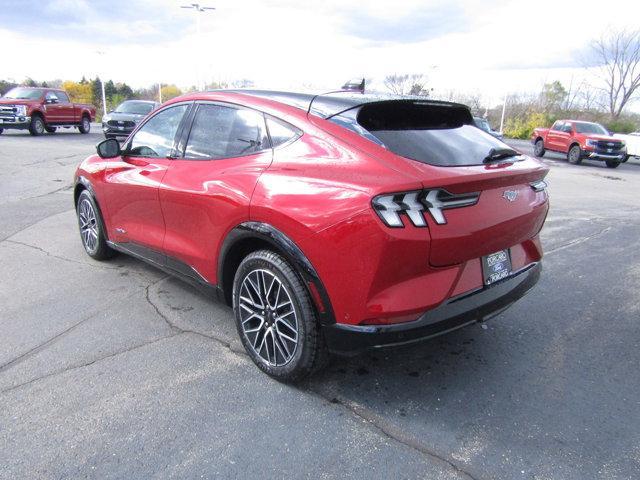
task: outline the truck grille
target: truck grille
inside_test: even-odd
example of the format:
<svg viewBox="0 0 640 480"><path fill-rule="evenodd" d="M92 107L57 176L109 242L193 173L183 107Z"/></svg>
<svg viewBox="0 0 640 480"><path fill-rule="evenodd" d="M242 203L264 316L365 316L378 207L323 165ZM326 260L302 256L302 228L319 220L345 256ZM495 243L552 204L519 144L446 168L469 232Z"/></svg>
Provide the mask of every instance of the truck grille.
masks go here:
<svg viewBox="0 0 640 480"><path fill-rule="evenodd" d="M120 127L131 128L135 127L135 122L131 121L111 120L107 122L108 125L114 127Z"/></svg>
<svg viewBox="0 0 640 480"><path fill-rule="evenodd" d="M597 148L605 150L608 149L618 150L622 148L622 142L618 141L602 140L598 140L597 143Z"/></svg>
<svg viewBox="0 0 640 480"><path fill-rule="evenodd" d="M17 108L13 105L0 105L0 117L13 117L15 116L17 112Z"/></svg>

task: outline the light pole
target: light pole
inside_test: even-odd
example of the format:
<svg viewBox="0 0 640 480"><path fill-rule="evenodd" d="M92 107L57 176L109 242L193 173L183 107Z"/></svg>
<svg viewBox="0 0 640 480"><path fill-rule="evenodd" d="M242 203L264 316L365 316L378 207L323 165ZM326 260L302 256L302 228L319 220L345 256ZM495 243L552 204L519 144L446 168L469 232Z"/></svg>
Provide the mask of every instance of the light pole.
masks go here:
<svg viewBox="0 0 640 480"><path fill-rule="evenodd" d="M103 108L103 116L107 115L107 110L106 99L104 81L104 75L100 82L101 84L101 89ZM96 51L97 54L102 56L106 52L102 51Z"/></svg>
<svg viewBox="0 0 640 480"><path fill-rule="evenodd" d="M505 94L504 98L502 111L500 125L500 133L504 132L503 131L504 121L506 107L507 95Z"/></svg>
<svg viewBox="0 0 640 480"><path fill-rule="evenodd" d="M215 7L210 7L204 6L198 3L192 3L189 5L184 5L179 8L186 9L193 9L195 13L196 17L197 36L197 40L200 44L201 40L201 29L200 27L201 23L200 14L208 10L215 10ZM203 81L200 69L200 62L196 61L198 80L200 90L204 90L204 81ZM196 48L196 55L198 52Z"/></svg>

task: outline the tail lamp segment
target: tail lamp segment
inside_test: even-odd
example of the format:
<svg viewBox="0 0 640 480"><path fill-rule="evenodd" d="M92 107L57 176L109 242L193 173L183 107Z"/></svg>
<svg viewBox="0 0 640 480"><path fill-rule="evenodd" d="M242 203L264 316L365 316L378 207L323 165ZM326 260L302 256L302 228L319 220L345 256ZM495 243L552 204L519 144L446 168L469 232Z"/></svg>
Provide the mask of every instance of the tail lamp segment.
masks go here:
<svg viewBox="0 0 640 480"><path fill-rule="evenodd" d="M478 192L459 194L453 194L443 189L426 190L403 192L376 196L372 201L372 206L385 225L394 228L400 228L404 227L401 215L406 215L415 227L428 227L424 215L424 210L428 211L435 223L442 226L447 223L444 210L475 205L478 201L480 193Z"/></svg>

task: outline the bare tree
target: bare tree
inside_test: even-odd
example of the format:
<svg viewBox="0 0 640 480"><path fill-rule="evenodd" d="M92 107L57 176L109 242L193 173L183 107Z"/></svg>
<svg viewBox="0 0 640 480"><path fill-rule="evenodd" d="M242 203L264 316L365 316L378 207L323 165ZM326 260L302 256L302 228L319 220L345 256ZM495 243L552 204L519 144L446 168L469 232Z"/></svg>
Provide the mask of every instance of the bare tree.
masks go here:
<svg viewBox="0 0 640 480"><path fill-rule="evenodd" d="M607 108L612 119L618 119L624 108L635 96L640 86L640 30L629 32L623 30L604 36L593 44L593 51L598 65L602 70L601 76L604 83L602 89L606 95L607 103Z"/></svg>
<svg viewBox="0 0 640 480"><path fill-rule="evenodd" d="M426 78L421 74L404 74L402 75L396 74L385 76L384 83L385 87L393 93L400 95L410 94L413 95L422 95L426 96L430 93L426 86Z"/></svg>

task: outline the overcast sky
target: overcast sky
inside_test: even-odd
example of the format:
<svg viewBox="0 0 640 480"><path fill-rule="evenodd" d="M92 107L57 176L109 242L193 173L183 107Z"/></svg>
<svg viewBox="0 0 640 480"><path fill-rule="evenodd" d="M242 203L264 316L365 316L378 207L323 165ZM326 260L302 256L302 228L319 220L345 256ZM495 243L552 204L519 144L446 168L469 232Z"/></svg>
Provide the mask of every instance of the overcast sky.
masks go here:
<svg viewBox="0 0 640 480"><path fill-rule="evenodd" d="M291 89L333 89L355 76L371 77L378 88L385 75L393 73L425 73L438 93L453 90L481 94L491 103L511 92L538 91L544 82L556 80L577 84L585 74L580 62L587 54L590 42L611 28L639 28L640 4L637 0L529 0L452 0L324 1L276 0L201 0L201 4L217 8L201 15L201 34L198 40L194 11L178 8L191 1L159 0L0 0L0 43L2 47L0 78L77 79L99 75L139 87L162 81L185 87L198 83L198 74L209 80L226 81L244 78L253 80L257 87Z"/></svg>

